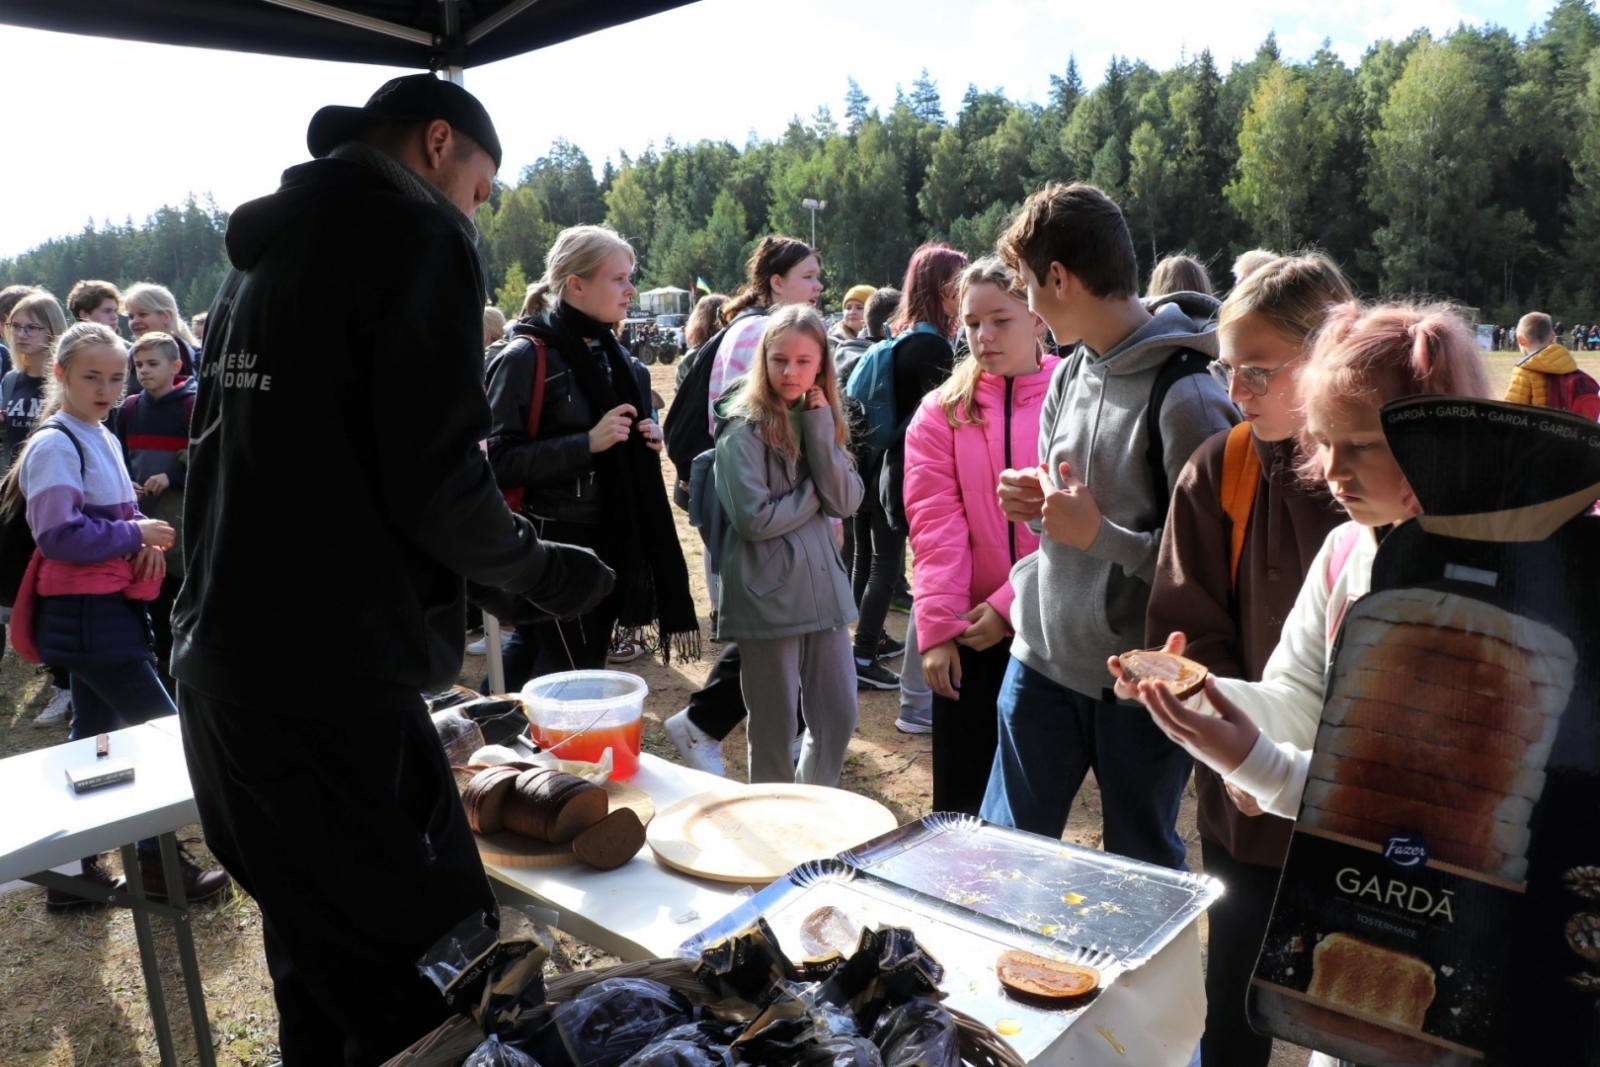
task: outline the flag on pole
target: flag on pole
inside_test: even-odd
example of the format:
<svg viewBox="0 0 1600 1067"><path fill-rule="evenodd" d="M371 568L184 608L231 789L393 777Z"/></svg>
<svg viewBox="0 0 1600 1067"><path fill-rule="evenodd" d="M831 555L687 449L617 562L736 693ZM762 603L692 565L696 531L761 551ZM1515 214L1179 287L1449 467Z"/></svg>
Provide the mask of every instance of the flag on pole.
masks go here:
<svg viewBox="0 0 1600 1067"><path fill-rule="evenodd" d="M709 286L703 278L697 276L696 281L696 289L702 291L703 291L709 295L712 291Z"/></svg>

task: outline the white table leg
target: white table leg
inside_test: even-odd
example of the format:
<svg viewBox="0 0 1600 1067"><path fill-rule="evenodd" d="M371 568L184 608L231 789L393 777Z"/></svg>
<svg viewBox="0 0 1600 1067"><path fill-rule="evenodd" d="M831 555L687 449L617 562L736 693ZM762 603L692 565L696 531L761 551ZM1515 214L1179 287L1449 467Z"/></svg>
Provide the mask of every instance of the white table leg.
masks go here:
<svg viewBox="0 0 1600 1067"><path fill-rule="evenodd" d="M484 616L484 625L486 652L488 663L489 693L493 695L503 694L505 690L505 679L499 622L495 617L486 612Z"/></svg>

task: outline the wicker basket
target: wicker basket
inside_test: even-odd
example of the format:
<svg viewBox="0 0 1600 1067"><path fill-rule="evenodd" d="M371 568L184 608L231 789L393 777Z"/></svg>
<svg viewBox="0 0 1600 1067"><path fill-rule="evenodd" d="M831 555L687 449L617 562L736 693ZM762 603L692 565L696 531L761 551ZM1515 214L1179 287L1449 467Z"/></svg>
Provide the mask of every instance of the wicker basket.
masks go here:
<svg viewBox="0 0 1600 1067"><path fill-rule="evenodd" d="M555 1004L571 1000L596 982L608 978L646 978L666 985L682 993L693 1004L708 1005L717 999L694 974L696 961L684 959L652 959L603 968L571 972L547 981L547 1000ZM457 1067L482 1040L482 1032L472 1019L457 1015L389 1061L383 1067ZM1026 1067L1026 1061L1001 1037L976 1019L946 1006L957 1024L963 1062L971 1067Z"/></svg>

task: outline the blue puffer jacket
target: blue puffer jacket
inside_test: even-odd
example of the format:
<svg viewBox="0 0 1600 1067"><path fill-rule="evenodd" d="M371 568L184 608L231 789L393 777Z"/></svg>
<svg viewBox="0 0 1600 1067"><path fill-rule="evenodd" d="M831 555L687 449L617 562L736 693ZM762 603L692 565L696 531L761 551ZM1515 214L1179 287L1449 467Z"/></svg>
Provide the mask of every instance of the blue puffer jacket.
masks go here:
<svg viewBox="0 0 1600 1067"><path fill-rule="evenodd" d="M102 668L140 660L151 661L153 637L144 601L132 600L120 593L92 595L67 595L39 597L35 617L35 639L43 662L67 668Z"/></svg>

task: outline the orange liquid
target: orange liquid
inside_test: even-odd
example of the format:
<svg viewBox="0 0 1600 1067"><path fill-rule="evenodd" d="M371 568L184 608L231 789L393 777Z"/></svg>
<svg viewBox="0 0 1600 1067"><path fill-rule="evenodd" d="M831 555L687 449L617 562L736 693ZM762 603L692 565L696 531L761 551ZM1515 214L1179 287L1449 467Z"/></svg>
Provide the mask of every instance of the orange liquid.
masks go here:
<svg viewBox="0 0 1600 1067"><path fill-rule="evenodd" d="M561 759L598 763L607 747L613 751L613 777L617 779L629 779L638 771L642 734L642 720L636 719L631 723L619 726L595 727L581 733L531 725L530 733L540 747Z"/></svg>

